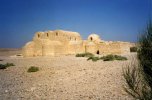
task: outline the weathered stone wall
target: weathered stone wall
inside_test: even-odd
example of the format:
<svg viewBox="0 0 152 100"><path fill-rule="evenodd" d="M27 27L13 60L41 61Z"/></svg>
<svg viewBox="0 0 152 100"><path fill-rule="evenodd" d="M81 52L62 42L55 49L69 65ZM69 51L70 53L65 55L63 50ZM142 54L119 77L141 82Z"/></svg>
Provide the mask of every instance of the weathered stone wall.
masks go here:
<svg viewBox="0 0 152 100"><path fill-rule="evenodd" d="M41 32L37 32L34 37L33 40L38 39L48 39L52 41L59 41L64 42L73 41L77 41L82 40L80 35L78 34L80 33L67 31L58 30L54 30L56 31L51 31Z"/></svg>
<svg viewBox="0 0 152 100"><path fill-rule="evenodd" d="M114 42L103 42L99 44L98 43L99 49L98 47L100 54L123 54L130 53L130 47L133 46L129 44L131 43Z"/></svg>
<svg viewBox="0 0 152 100"><path fill-rule="evenodd" d="M95 42L89 41L86 43L86 52L90 52L91 53L96 54L98 49L98 46Z"/></svg>
<svg viewBox="0 0 152 100"><path fill-rule="evenodd" d="M84 49L83 45L83 41L76 41L78 42L74 41L70 41L68 45L68 54L73 54L80 53L84 53L85 52Z"/></svg>
<svg viewBox="0 0 152 100"><path fill-rule="evenodd" d="M70 54L74 54L82 52L84 52L83 49L83 42L80 35L78 34L80 33L74 32L64 31L60 30L57 30L53 31L39 32L35 33L35 36L33 37L33 41L29 43L26 44L23 48L23 55L28 57L37 56L48 56L59 55Z"/></svg>
<svg viewBox="0 0 152 100"><path fill-rule="evenodd" d="M31 41L32 42L29 42L23 47L22 52L23 56L26 57L33 57L34 53L34 47L35 43Z"/></svg>
<svg viewBox="0 0 152 100"><path fill-rule="evenodd" d="M44 56L50 56L61 55L74 54L88 52L95 54L115 54L130 53L130 47L134 45L133 44L126 42L110 42L101 40L99 36L95 34L93 34L89 35L88 40L82 40L82 39L79 33L60 30L56 30L54 31L38 32L34 34L33 41L27 43L23 48L22 52L25 57Z"/></svg>

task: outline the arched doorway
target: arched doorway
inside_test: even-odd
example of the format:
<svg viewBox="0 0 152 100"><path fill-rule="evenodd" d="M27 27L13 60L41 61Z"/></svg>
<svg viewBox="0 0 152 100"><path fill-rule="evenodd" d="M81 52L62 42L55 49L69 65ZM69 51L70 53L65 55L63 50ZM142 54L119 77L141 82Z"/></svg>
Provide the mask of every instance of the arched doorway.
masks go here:
<svg viewBox="0 0 152 100"><path fill-rule="evenodd" d="M92 36L91 39L90 37L91 41L93 40Z"/></svg>
<svg viewBox="0 0 152 100"><path fill-rule="evenodd" d="M99 50L97 50L96 54L100 54Z"/></svg>

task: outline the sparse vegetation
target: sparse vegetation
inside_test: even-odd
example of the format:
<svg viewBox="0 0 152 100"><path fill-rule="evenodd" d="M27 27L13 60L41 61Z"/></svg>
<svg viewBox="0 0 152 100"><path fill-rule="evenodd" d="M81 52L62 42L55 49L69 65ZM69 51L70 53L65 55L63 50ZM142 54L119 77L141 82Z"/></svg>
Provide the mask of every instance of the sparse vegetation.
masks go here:
<svg viewBox="0 0 152 100"><path fill-rule="evenodd" d="M106 55L108 56L104 56L99 59L102 59L104 61L113 61L114 60L114 56L112 55Z"/></svg>
<svg viewBox="0 0 152 100"><path fill-rule="evenodd" d="M122 56L117 55L113 55L109 54L111 55L104 56L99 59L102 59L103 61L107 61L120 60L127 60L127 58Z"/></svg>
<svg viewBox="0 0 152 100"><path fill-rule="evenodd" d="M127 60L127 58L123 56L115 55L114 56L115 60L123 60L121 61L126 60Z"/></svg>
<svg viewBox="0 0 152 100"><path fill-rule="evenodd" d="M0 64L0 69L6 69L8 67L4 64Z"/></svg>
<svg viewBox="0 0 152 100"><path fill-rule="evenodd" d="M12 63L6 63L5 65L9 67L12 66L16 66Z"/></svg>
<svg viewBox="0 0 152 100"><path fill-rule="evenodd" d="M5 69L11 66L16 66L12 63L7 63L5 64L0 64L0 69Z"/></svg>
<svg viewBox="0 0 152 100"><path fill-rule="evenodd" d="M28 70L27 72L35 72L39 71L39 67L31 66Z"/></svg>
<svg viewBox="0 0 152 100"><path fill-rule="evenodd" d="M82 53L76 54L76 57L90 57L95 56L91 53L87 52L88 53Z"/></svg>
<svg viewBox="0 0 152 100"><path fill-rule="evenodd" d="M137 52L137 47L130 47L130 52Z"/></svg>
<svg viewBox="0 0 152 100"><path fill-rule="evenodd" d="M21 54L17 54L16 56L23 56Z"/></svg>
<svg viewBox="0 0 152 100"><path fill-rule="evenodd" d="M90 57L86 60L89 60L96 61L101 59L98 57L93 56L91 57Z"/></svg>
<svg viewBox="0 0 152 100"><path fill-rule="evenodd" d="M137 53L138 55L138 61L139 63L136 68L134 65L132 65L123 71L123 75L126 82L125 88L126 92L134 98L140 100L151 100L152 98L152 24L150 23L142 36L140 37L139 42L139 48Z"/></svg>
<svg viewBox="0 0 152 100"><path fill-rule="evenodd" d="M122 56L116 55L110 55L112 54L106 56L100 57L92 56L87 59L88 60L96 61L99 60L108 61L119 60L123 60L121 61L126 60L127 60L127 58Z"/></svg>
<svg viewBox="0 0 152 100"><path fill-rule="evenodd" d="M111 54L106 56L100 57L93 56L95 55L91 53L79 53L81 54L76 54L76 57L88 57L87 61L88 60L96 61L100 60L107 61L119 60L123 60L121 61L126 60L127 60L127 58L122 56L117 55L113 55Z"/></svg>

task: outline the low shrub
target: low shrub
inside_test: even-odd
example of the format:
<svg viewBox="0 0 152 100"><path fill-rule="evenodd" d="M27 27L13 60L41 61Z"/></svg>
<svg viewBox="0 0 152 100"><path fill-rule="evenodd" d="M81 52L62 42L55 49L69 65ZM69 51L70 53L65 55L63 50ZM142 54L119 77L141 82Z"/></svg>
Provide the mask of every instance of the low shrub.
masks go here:
<svg viewBox="0 0 152 100"><path fill-rule="evenodd" d="M146 28L145 26L145 31L143 32L139 38L138 43L139 48L137 52L137 62L134 61L136 66L134 67L135 66L131 64L130 67L126 68L123 72L123 76L126 82L125 87L126 87L125 90L128 94L134 98L134 100L152 100L152 22L150 18L149 25L148 23Z"/></svg>
<svg viewBox="0 0 152 100"><path fill-rule="evenodd" d="M86 55L82 54L76 54L76 57L84 57Z"/></svg>
<svg viewBox="0 0 152 100"><path fill-rule="evenodd" d="M21 54L17 54L16 56L23 56Z"/></svg>
<svg viewBox="0 0 152 100"><path fill-rule="evenodd" d="M5 64L0 64L0 69L5 69L11 66L16 66L12 63L7 63Z"/></svg>
<svg viewBox="0 0 152 100"><path fill-rule="evenodd" d="M137 52L137 47L130 47L130 52Z"/></svg>
<svg viewBox="0 0 152 100"><path fill-rule="evenodd" d="M138 69L138 65L136 64L131 63L131 64L126 67L127 68L122 69L123 71L123 76L125 80L125 83L123 87L125 91L126 92L130 95L134 97L135 99L136 100L152 100L150 99L143 99L142 95L142 91L143 93L145 92L146 94L145 90L149 90L145 88L147 87L145 87L144 88L140 86L146 85L144 83L141 85L143 79L142 78L140 70Z"/></svg>
<svg viewBox="0 0 152 100"><path fill-rule="evenodd" d="M87 52L88 53L82 53L76 54L76 57L90 57L95 56L91 53Z"/></svg>
<svg viewBox="0 0 152 100"><path fill-rule="evenodd" d="M31 66L28 70L27 72L35 72L39 71L39 67Z"/></svg>
<svg viewBox="0 0 152 100"><path fill-rule="evenodd" d="M98 57L91 56L93 57L90 57L86 60L90 60L95 61L100 60L100 58Z"/></svg>
<svg viewBox="0 0 152 100"><path fill-rule="evenodd" d="M104 56L99 59L102 59L103 61L107 61L120 60L127 60L127 58L122 56L117 55L113 55L109 54L111 55Z"/></svg>
<svg viewBox="0 0 152 100"><path fill-rule="evenodd" d="M121 61L126 60L127 60L127 58L122 56L117 55L113 55L111 54L106 56L100 57L100 58L95 56L91 53L79 53L81 54L76 54L76 57L88 57L87 61L88 60L96 61L99 60L108 61L119 60L123 60Z"/></svg>
<svg viewBox="0 0 152 100"><path fill-rule="evenodd" d="M85 53L85 57L91 57L95 55L91 53Z"/></svg>
<svg viewBox="0 0 152 100"><path fill-rule="evenodd" d="M16 66L12 63L6 63L5 65L9 67L12 66Z"/></svg>
<svg viewBox="0 0 152 100"><path fill-rule="evenodd" d="M0 64L0 69L6 69L8 67L4 64Z"/></svg>
<svg viewBox="0 0 152 100"><path fill-rule="evenodd" d="M108 56L104 56L99 59L102 59L104 61L113 61L115 59L113 55L106 55Z"/></svg>
<svg viewBox="0 0 152 100"><path fill-rule="evenodd" d="M122 56L114 55L114 58L117 60L127 60L127 58Z"/></svg>

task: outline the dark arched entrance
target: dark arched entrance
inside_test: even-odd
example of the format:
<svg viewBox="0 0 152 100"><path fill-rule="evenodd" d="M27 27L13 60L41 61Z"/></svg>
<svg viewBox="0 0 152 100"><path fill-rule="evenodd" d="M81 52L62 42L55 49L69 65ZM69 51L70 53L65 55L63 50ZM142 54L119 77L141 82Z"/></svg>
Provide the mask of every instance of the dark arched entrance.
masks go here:
<svg viewBox="0 0 152 100"><path fill-rule="evenodd" d="M99 50L97 50L96 54L100 54Z"/></svg>
<svg viewBox="0 0 152 100"><path fill-rule="evenodd" d="M93 40L92 36L91 39L90 37L91 41Z"/></svg>

